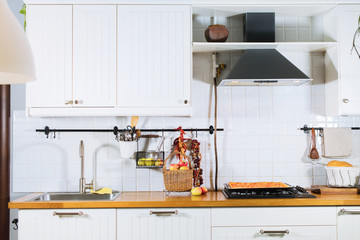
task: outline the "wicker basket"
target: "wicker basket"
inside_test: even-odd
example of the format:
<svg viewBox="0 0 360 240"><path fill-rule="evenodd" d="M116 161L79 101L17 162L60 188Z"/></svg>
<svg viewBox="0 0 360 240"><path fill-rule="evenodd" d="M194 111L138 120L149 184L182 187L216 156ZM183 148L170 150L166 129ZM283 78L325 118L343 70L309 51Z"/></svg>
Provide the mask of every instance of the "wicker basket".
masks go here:
<svg viewBox="0 0 360 240"><path fill-rule="evenodd" d="M192 186L193 172L191 164L189 158L184 154L176 151L172 153L165 159L163 167L163 172L165 189L168 191L178 192L187 191L191 190ZM166 164L167 160L176 154L180 154L181 155L188 161L189 165L189 170L167 170L166 168Z"/></svg>

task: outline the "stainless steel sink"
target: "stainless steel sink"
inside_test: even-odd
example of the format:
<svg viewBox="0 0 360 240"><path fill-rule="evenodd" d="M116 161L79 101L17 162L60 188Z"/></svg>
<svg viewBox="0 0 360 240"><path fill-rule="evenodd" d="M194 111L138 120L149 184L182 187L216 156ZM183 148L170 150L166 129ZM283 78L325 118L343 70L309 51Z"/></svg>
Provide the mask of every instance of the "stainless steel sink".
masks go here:
<svg viewBox="0 0 360 240"><path fill-rule="evenodd" d="M49 193L45 193L39 196L29 200L30 202L33 201L98 201L96 200L110 201L114 200L120 193L121 192L115 191L114 190L112 194L88 194L90 193L84 194L73 192L67 192Z"/></svg>

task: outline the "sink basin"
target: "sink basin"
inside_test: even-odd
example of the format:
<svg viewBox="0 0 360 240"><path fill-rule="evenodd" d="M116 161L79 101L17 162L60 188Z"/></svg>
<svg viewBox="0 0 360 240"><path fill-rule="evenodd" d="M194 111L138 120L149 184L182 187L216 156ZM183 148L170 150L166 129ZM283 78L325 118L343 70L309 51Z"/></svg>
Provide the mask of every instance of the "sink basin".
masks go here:
<svg viewBox="0 0 360 240"><path fill-rule="evenodd" d="M28 201L88 201L105 200L111 201L115 199L120 193L121 192L115 191L114 190L112 194L84 194L73 192L67 192L49 193L45 193L41 195L30 200Z"/></svg>

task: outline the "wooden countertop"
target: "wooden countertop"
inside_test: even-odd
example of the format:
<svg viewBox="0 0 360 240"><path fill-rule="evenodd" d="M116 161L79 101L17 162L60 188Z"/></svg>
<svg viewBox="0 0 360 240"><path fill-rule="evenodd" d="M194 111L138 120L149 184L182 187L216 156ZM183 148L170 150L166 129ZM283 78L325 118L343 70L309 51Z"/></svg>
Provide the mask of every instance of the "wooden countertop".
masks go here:
<svg viewBox="0 0 360 240"><path fill-rule="evenodd" d="M221 192L208 192L207 194L199 196L193 196L181 194L171 194L168 196L163 192L122 192L115 200L111 201L62 201L40 202L29 202L27 201L39 195L42 193L32 193L8 203L9 208L14 209L50 209L73 208L157 208L170 207L168 208L181 207L262 207L285 206L347 206L356 205L360 206L360 195L316 195L318 198L306 199L233 199L226 199Z"/></svg>

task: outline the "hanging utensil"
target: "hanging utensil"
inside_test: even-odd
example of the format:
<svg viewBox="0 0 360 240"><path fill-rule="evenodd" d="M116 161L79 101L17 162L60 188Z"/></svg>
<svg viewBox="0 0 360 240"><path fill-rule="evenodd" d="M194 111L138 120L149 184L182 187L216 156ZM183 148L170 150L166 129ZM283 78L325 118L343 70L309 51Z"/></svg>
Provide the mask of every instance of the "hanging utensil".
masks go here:
<svg viewBox="0 0 360 240"><path fill-rule="evenodd" d="M309 157L311 158L309 159L313 159L316 160L320 158L319 154L316 148L316 141L315 132L314 128L312 128L311 133L312 143L312 147L310 151Z"/></svg>
<svg viewBox="0 0 360 240"><path fill-rule="evenodd" d="M140 129L136 129L135 131L137 139L138 138L141 136L141 132Z"/></svg>
<svg viewBox="0 0 360 240"><path fill-rule="evenodd" d="M131 119L131 127L134 128L135 128L138 122L139 118L138 116L132 116Z"/></svg>

